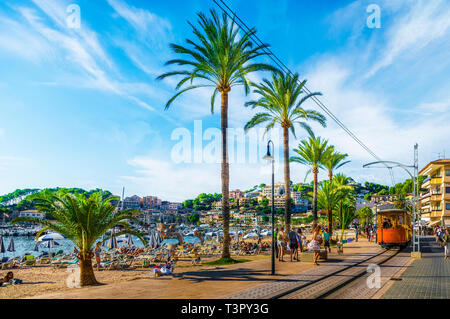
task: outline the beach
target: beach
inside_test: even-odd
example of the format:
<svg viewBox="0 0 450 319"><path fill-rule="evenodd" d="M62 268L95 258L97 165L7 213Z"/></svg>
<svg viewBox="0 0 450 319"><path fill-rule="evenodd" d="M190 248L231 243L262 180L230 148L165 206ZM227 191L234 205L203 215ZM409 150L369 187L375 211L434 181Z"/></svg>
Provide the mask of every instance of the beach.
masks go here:
<svg viewBox="0 0 450 319"><path fill-rule="evenodd" d="M174 272L174 276L164 276L156 278L149 274L151 269L104 270L95 272L97 279L103 285L81 288L67 288L66 279L69 275L66 269L60 269L47 266L35 266L23 269L13 269L16 278L23 280L24 284L14 286L0 287L0 299L17 298L42 298L46 299L61 298L148 298L152 299L159 298L177 299L190 298L223 298L230 294L265 283L270 280L278 279L307 270L315 266L310 262L289 262L289 256L285 255L286 262L276 262L276 276L270 276L270 254L252 256L232 256L236 259L245 259L250 261L238 264L219 266L208 266L204 265L192 266L191 262L182 260L177 262ZM345 245L345 255L361 252L365 249L376 247L376 243L369 243L363 238L357 243L353 242ZM218 255L205 258L201 258L203 262L218 260ZM329 257L335 260L340 258L334 248ZM0 271L0 275L4 275L5 271Z"/></svg>

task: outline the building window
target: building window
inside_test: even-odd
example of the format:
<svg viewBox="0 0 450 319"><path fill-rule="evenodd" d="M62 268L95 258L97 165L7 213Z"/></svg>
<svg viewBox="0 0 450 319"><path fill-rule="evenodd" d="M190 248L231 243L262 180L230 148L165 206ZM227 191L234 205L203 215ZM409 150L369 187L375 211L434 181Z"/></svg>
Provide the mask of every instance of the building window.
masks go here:
<svg viewBox="0 0 450 319"><path fill-rule="evenodd" d="M450 169L446 169L445 172L446 176L450 176Z"/></svg>
<svg viewBox="0 0 450 319"><path fill-rule="evenodd" d="M446 193L450 193L450 187L446 187L445 189Z"/></svg>
<svg viewBox="0 0 450 319"><path fill-rule="evenodd" d="M450 203L446 203L446 210L450 210Z"/></svg>

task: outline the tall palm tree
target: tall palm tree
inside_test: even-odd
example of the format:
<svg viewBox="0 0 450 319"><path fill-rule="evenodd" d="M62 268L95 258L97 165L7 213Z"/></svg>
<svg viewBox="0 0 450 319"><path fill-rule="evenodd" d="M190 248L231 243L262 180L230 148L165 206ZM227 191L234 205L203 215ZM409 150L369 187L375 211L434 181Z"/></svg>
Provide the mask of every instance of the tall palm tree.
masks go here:
<svg viewBox="0 0 450 319"><path fill-rule="evenodd" d="M97 284L92 265L93 247L97 240L110 229L118 225L123 226L124 230L116 233L110 237L115 237L124 234L131 234L139 237L142 242L146 245L146 241L143 233L131 229L127 220L135 220L139 222L132 214L137 210L126 210L119 212L115 212L115 207L109 203L113 200L119 200L115 197L109 197L105 199L101 191L93 194L87 198L82 194L71 194L63 191L59 191L55 193L48 191L31 195L30 199L34 201L39 212L47 213L57 221L53 222L32 217L19 217L10 222L13 224L20 222L34 222L44 226L36 235L36 240L45 231L52 230L62 235L73 242L77 246L79 250L78 258L80 259L80 285L83 286Z"/></svg>
<svg viewBox="0 0 450 319"><path fill-rule="evenodd" d="M306 140L302 140L299 145L297 149L293 150L299 155L290 158L290 161L296 162L305 165L309 166L312 172L314 177L313 190L313 203L312 207L313 213L313 226L315 227L317 224L317 195L318 179L319 167L323 167L323 161L328 157L330 152L330 148L328 148L328 141L318 137L311 136Z"/></svg>
<svg viewBox="0 0 450 319"><path fill-rule="evenodd" d="M254 108L262 108L263 112L257 114L246 124L244 128L246 132L250 129L262 123L267 123L265 132L267 132L277 124L280 125L283 131L284 167L285 195L285 227L288 232L290 228L290 213L291 201L290 190L289 143L289 131L295 136L295 124L306 130L311 135L313 135L312 128L305 122L309 120L317 122L325 127L326 119L323 115L316 111L310 110L306 110L302 108L303 103L313 96L322 94L318 92L302 95L305 92L302 90L307 80L300 83L298 74L292 76L281 73L273 73L271 82L265 78L261 84L253 84L255 90L253 91L261 97L258 100L250 101L244 105Z"/></svg>
<svg viewBox="0 0 450 319"><path fill-rule="evenodd" d="M324 167L328 170L328 174L329 180L330 182L333 178L333 172L338 169L344 165L349 163L351 161L344 161L348 156L348 154L343 154L338 152L334 150L334 146L330 145L329 147L331 148L329 156L325 159L323 163Z"/></svg>
<svg viewBox="0 0 450 319"><path fill-rule="evenodd" d="M240 35L234 21L229 21L226 14L222 14L222 18L212 9L210 19L203 13L198 14L198 22L200 29L189 23L196 38L195 40L186 39L189 48L175 44L170 45L174 53L180 54L183 58L169 60L165 65L177 65L189 68L188 69L173 71L160 75L157 79L161 80L167 77L176 76L184 76L177 85L175 90L180 90L166 104L167 110L174 100L186 91L204 87L214 89L211 98L211 110L213 114L215 98L218 92L221 96L221 117L222 151L221 168L223 227L224 234L222 258L230 258L229 246L230 242L229 227L229 168L227 146L228 108L228 95L232 87L242 85L247 95L250 89L250 82L247 76L251 73L262 70L277 71L274 67L261 63L253 63L252 61L259 56L265 55L264 50L268 45L254 46L250 37L255 34L257 30L253 29L241 36ZM194 79L199 83L193 85ZM181 89L185 84L189 85Z"/></svg>

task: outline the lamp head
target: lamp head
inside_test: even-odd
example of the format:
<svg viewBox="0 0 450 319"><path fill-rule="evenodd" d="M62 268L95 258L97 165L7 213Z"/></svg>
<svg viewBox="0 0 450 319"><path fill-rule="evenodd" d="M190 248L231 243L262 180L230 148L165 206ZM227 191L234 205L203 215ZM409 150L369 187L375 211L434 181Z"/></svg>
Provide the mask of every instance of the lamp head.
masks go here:
<svg viewBox="0 0 450 319"><path fill-rule="evenodd" d="M275 160L274 159L274 158L270 151L270 140L269 143L267 145L267 154L262 158L265 160L270 162Z"/></svg>

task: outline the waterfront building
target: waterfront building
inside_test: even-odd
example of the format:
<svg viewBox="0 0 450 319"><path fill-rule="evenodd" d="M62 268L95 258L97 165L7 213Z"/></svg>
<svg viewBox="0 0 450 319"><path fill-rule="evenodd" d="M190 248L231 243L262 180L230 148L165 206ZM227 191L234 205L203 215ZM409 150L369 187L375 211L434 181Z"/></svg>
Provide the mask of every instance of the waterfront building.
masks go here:
<svg viewBox="0 0 450 319"><path fill-rule="evenodd" d="M445 225L450 226L450 159L439 159L429 163L419 171L419 175L426 175L427 177L423 182L420 188L425 190L420 195L421 219L428 221L430 226L437 225Z"/></svg>
<svg viewBox="0 0 450 319"><path fill-rule="evenodd" d="M123 209L140 209L142 204L142 198L136 195L134 195L130 197L126 197L123 202Z"/></svg>
<svg viewBox="0 0 450 319"><path fill-rule="evenodd" d="M45 219L45 213L38 212L37 210L24 210L26 211L21 211L18 213L18 217L30 217L37 218L42 220Z"/></svg>
<svg viewBox="0 0 450 319"><path fill-rule="evenodd" d="M386 194L388 195L373 195L371 198L371 202L389 202L393 202L399 199L400 197L400 195L391 194L393 195Z"/></svg>

